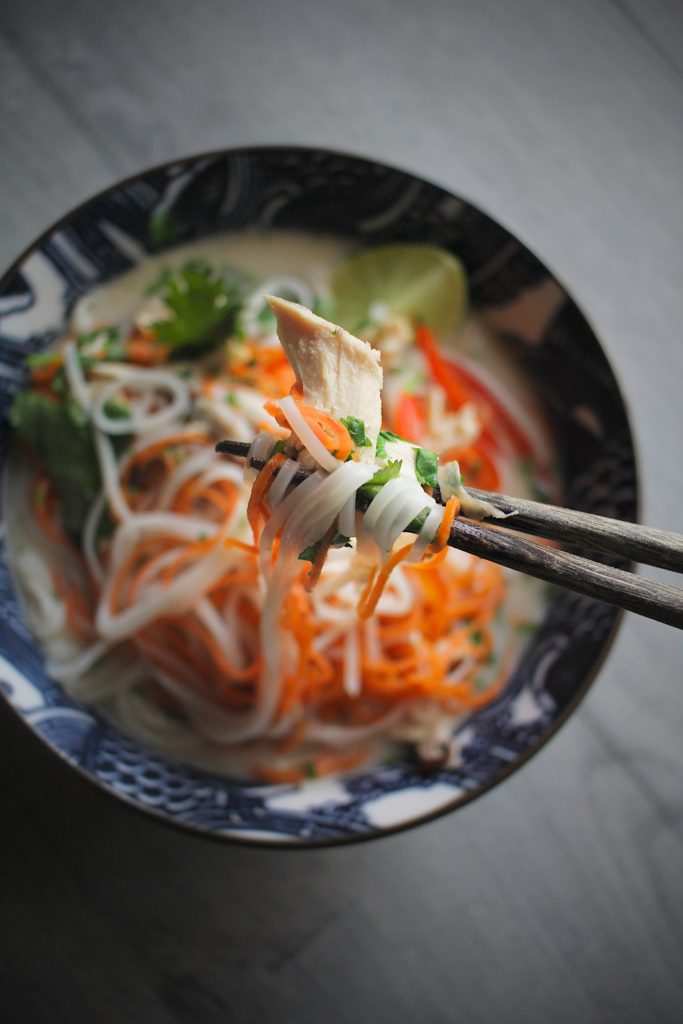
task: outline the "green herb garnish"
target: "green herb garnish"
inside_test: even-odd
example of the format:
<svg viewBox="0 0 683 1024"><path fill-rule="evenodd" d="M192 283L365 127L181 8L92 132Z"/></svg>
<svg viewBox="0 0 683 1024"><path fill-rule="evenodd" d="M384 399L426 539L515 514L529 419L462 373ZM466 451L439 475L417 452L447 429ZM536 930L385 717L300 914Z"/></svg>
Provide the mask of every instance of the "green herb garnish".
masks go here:
<svg viewBox="0 0 683 1024"><path fill-rule="evenodd" d="M26 365L32 368L37 368L50 365L54 363L61 362L61 354L53 349L31 355L26 358Z"/></svg>
<svg viewBox="0 0 683 1024"><path fill-rule="evenodd" d="M397 478L400 474L402 464L402 460L395 460L389 462L386 467L379 469L370 480L359 489L359 492L373 498L378 494L381 489L389 480Z"/></svg>
<svg viewBox="0 0 683 1024"><path fill-rule="evenodd" d="M35 450L53 485L60 501L63 525L70 536L79 537L87 515L101 488L99 465L87 417L70 396L61 402L49 394L42 394L28 389L17 393L13 403L10 416L12 425L20 437ZM116 437L115 446L118 451L128 443L129 436Z"/></svg>
<svg viewBox="0 0 683 1024"><path fill-rule="evenodd" d="M435 452L422 448L417 448L415 466L416 475L418 482L424 486L436 487L438 482L438 457Z"/></svg>
<svg viewBox="0 0 683 1024"><path fill-rule="evenodd" d="M341 419L341 423L346 427L353 440L356 447L372 447L372 441L367 437L365 429L365 424L363 420L353 416L349 416Z"/></svg>
<svg viewBox="0 0 683 1024"><path fill-rule="evenodd" d="M229 285L207 264L202 261L191 261L175 272L165 271L149 290L148 294L158 295L168 308L171 314L170 318L154 322L152 329L157 339L177 351L189 348L206 348L216 343L227 334L238 307L238 298L235 288Z"/></svg>
<svg viewBox="0 0 683 1024"><path fill-rule="evenodd" d="M314 563L317 557L324 539L322 538L300 552L298 559ZM338 532L337 532L330 543L329 547L351 547L350 538Z"/></svg>

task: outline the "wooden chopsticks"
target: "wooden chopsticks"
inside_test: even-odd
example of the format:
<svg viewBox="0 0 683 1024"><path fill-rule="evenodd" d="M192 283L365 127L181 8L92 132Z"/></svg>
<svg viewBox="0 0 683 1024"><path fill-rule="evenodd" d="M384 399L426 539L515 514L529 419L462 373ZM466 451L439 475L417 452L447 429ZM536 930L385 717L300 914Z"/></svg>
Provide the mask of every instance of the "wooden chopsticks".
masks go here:
<svg viewBox="0 0 683 1024"><path fill-rule="evenodd" d="M679 628L683 628L683 590L672 587L567 551L555 549L523 537L511 536L508 530L520 531L613 554L643 563L683 572L683 536L647 527L532 501L467 488L473 497L489 501L503 512L515 514L493 525L460 517L450 531L449 545L532 576ZM250 444L223 440L215 446L218 452L244 458L248 455ZM308 475L304 470L293 477L293 485L301 483ZM359 493L358 502L360 508L368 507L369 499ZM252 460L251 465L257 469L263 468L263 460ZM441 500L437 489L434 498Z"/></svg>

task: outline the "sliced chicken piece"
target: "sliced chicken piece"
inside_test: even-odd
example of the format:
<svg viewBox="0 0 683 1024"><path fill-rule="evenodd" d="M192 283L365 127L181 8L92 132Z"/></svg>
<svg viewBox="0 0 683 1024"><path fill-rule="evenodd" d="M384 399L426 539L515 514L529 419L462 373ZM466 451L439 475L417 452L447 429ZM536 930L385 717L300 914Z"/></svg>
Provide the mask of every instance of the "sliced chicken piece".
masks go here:
<svg viewBox="0 0 683 1024"><path fill-rule="evenodd" d="M268 296L267 300L277 320L277 330L282 346L302 389L305 402L337 419L353 416L364 421L366 434L372 442L372 447L359 448L358 455L364 461L374 462L375 445L381 426L382 416L381 401L382 375L379 352L342 328L327 321L303 306L278 297Z"/></svg>

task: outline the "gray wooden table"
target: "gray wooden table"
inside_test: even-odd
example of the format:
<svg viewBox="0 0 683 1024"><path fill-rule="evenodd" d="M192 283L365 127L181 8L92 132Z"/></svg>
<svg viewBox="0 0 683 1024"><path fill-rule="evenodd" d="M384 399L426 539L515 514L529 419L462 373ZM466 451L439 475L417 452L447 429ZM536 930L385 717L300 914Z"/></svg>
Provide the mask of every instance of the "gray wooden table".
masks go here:
<svg viewBox="0 0 683 1024"><path fill-rule="evenodd" d="M380 843L336 850L290 853L226 847L178 834L126 810L71 775L0 708L0 909L0 1019L6 1024L219 1024L234 1022L490 1022L677 1022L683 1020L683 645L680 632L629 616L590 696L556 740L509 782L450 818ZM520 234L569 285L612 353L638 428L647 522L682 530L683 350L683 5L672 0L558 3L553 0L399 0L255 0L239 3L168 0L6 0L0 7L0 258L4 265L47 224L88 195L146 165L203 148L263 142L297 142L349 149L404 166L475 200Z"/></svg>

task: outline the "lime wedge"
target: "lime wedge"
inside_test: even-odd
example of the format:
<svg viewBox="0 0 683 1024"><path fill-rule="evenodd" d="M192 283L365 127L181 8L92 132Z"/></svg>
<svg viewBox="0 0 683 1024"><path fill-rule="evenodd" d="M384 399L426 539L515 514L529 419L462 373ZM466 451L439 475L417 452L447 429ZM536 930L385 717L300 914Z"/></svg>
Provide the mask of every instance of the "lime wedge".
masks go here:
<svg viewBox="0 0 683 1024"><path fill-rule="evenodd" d="M453 330L463 321L467 306L467 284L464 269L459 259L435 246L407 243L399 243L366 250L341 265L333 274L331 288L335 320L349 331L359 331L376 317L372 314L385 309L394 314L403 314L412 320L419 319L440 334Z"/></svg>

